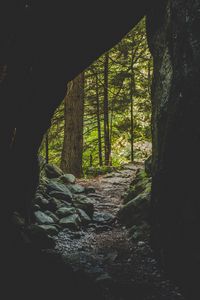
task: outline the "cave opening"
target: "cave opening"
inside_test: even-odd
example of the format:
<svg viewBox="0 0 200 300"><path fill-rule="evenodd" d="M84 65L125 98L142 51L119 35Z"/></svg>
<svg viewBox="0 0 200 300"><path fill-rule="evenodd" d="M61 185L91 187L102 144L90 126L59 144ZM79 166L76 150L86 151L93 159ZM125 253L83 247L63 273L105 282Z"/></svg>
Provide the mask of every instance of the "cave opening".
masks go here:
<svg viewBox="0 0 200 300"><path fill-rule="evenodd" d="M198 172L200 164L199 153L199 94L199 1L165 1L150 5L144 1L137 2L138 8L134 12L125 6L115 6L116 14L102 6L97 14L84 4L78 10L71 4L70 11L76 11L80 26L70 18L66 19L64 7L48 4L48 15L46 4L20 1L13 6L11 2L1 3L4 13L1 19L0 34L3 47L0 53L1 61L0 92L2 100L2 117L0 121L2 172L2 204L1 225L3 242L2 253L2 269L5 280L13 287L7 293L18 295L25 299L30 291L37 298L39 291L43 297L57 296L66 293L66 281L68 290L68 298L78 299L80 293L90 299L130 299L130 295L140 299L184 299L179 290L160 272L154 257L156 253L168 276L178 282L189 300L199 299L199 227L200 214L198 196ZM149 72L138 72L137 76L129 76L134 73L132 51L124 42L111 54L108 50L145 15L147 15L148 42L154 61L154 70L149 62ZM71 129L69 124L65 123L68 132L77 129L75 141L82 145L83 166L72 154L63 152L70 143L66 135L62 146L51 142L52 131L59 141L60 131L53 128L48 131L54 112L65 96L65 111L76 122ZM126 159L137 162L136 139L150 139L149 125L144 124L150 117L152 109L153 159L147 161L143 170L137 171L132 164L126 164ZM146 74L151 84L151 71L154 72L152 87L152 108L144 107L148 112L145 122L131 123L134 119L133 107L138 113L148 102L138 101L150 94L150 89L145 78ZM79 99L86 95L86 114L73 116L69 102L74 90ZM57 234L62 226L66 228L60 236L60 245L57 238L57 250L73 252L71 266L67 255L58 255L54 248L55 239L50 236ZM151 224L151 240L154 252L141 237L144 233L149 234L149 227L141 216L140 204ZM131 228L130 233L123 226L123 236L113 212L120 209L117 216L126 226ZM98 168L98 172L112 172L101 176L97 186L92 177ZM124 206L120 208L119 197L129 184L131 189L124 196ZM89 228L87 233L75 232L83 220ZM45 134L45 140L40 152L46 160L40 159L40 167L37 163L37 154ZM83 75L84 70L103 53L107 53ZM85 124L84 139L80 135L78 123ZM129 145L128 156L122 154L124 144L127 140ZM122 97L129 109L125 119L122 101ZM93 268L93 253L98 257L98 268ZM93 270L91 275L81 268L82 261L86 268ZM62 162L57 160L57 152L62 149ZM120 162L119 157L123 157L124 168L118 169ZM105 235L110 236L109 242L102 245ZM138 242L130 244L129 234ZM57 162L62 169L52 166L51 162ZM129 58L128 77L125 61ZM118 60L123 67L119 73L115 70L119 68ZM82 85L84 79L86 90L76 87ZM95 226L88 226L94 216ZM66 82L70 82L66 98ZM80 178L83 172L89 178ZM107 197L113 201L102 202ZM32 210L34 198L38 199ZM79 178L76 183L73 173ZM38 179L39 167L42 175ZM151 180L152 176L152 189L150 202ZM103 210L106 203L107 215ZM156 280L163 284L161 289ZM94 102L100 109L94 109ZM76 171L69 170L76 165ZM133 224L132 213L136 216ZM126 130L130 134L124 138ZM56 114L60 120L59 109ZM95 210L96 201L99 211ZM121 89L124 84L128 89ZM91 240L95 232L96 238Z"/></svg>
<svg viewBox="0 0 200 300"><path fill-rule="evenodd" d="M82 272L85 277L89 277L95 289L99 290L102 299L120 298L125 299L130 295L137 292L137 297L146 297L151 291L144 283L144 289L138 289L138 279L149 266L146 276L151 277L152 269L156 269L159 275L159 265L155 266L149 243L150 230L149 209L151 185L151 91L153 68L152 56L149 51L146 35L146 20L142 19L115 47L108 51L68 84L65 98L55 112L51 121L51 126L45 134L39 152L40 178L34 201L34 223L54 239L56 250L72 268L75 274ZM144 251L148 252L145 262L141 262ZM167 293L163 288L162 294ZM134 208L137 201L136 212Z"/></svg>

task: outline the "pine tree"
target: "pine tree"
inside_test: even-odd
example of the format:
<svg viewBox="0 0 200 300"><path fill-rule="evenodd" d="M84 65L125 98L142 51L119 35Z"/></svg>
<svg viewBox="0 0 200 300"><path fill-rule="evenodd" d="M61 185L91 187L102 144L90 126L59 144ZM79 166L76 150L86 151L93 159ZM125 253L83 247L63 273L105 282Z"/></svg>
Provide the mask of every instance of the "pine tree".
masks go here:
<svg viewBox="0 0 200 300"><path fill-rule="evenodd" d="M83 124L84 102L84 73L82 73L68 84L68 90L67 94L65 98L65 115L64 138L62 151L61 164L61 169L66 173L71 173L77 177L81 177L83 172L82 169L82 163L83 141Z"/></svg>

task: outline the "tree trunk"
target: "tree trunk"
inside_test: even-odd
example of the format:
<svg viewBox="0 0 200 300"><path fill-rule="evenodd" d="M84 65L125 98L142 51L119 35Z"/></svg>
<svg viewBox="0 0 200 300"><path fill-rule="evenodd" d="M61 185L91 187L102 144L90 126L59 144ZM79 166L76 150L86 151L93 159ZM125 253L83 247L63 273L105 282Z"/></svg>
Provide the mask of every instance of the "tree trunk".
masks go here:
<svg viewBox="0 0 200 300"><path fill-rule="evenodd" d="M200 1L169 0L161 2L148 18L148 36L150 48L154 59L154 77L152 89L152 95L153 115L152 119L153 137L153 173L152 202L153 216L152 221L153 227L152 242L154 247L168 271L180 282L190 295L188 299L200 299L199 285L200 281L200 263L199 259L200 245L200 216L199 193L200 147L200 123L199 119L200 113L200 86L199 82L200 74L200 37L199 33L200 7Z"/></svg>
<svg viewBox="0 0 200 300"><path fill-rule="evenodd" d="M96 74L96 97L97 113L96 111L97 116L97 120L98 136L98 150L99 160L99 164L101 167L103 163L102 156L102 144L101 127L100 110L99 92L98 79L98 74Z"/></svg>
<svg viewBox="0 0 200 300"><path fill-rule="evenodd" d="M131 67L130 90L130 96L131 108L130 106L131 123L130 133L131 139L131 162L134 162L134 115L133 111L134 105L134 98L133 98L135 90L135 83L134 66L134 58L133 47L132 50Z"/></svg>
<svg viewBox="0 0 200 300"><path fill-rule="evenodd" d="M133 94L133 80L131 76L130 96L131 106L130 113L131 111L131 131L130 129L131 133L130 131L131 139L131 162L134 162L134 122L133 107L133 101L134 103Z"/></svg>
<svg viewBox="0 0 200 300"><path fill-rule="evenodd" d="M104 148L105 154L104 152L105 158L105 165L108 166L110 162L110 143L109 124L109 106L108 87L108 82L109 64L109 53L107 53L105 54L104 67Z"/></svg>
<svg viewBox="0 0 200 300"><path fill-rule="evenodd" d="M84 73L82 73L74 79L68 86L69 90L65 98L65 117L64 138L62 154L61 161L61 169L66 173L71 173L77 177L81 177L83 172L82 167L83 140L83 125L84 103Z"/></svg>

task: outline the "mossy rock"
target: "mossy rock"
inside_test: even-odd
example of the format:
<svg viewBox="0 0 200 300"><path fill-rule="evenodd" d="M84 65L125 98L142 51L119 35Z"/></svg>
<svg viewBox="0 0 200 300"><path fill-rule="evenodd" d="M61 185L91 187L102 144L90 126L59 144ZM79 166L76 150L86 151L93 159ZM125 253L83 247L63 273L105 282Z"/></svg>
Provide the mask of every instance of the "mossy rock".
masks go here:
<svg viewBox="0 0 200 300"><path fill-rule="evenodd" d="M119 211L118 216L121 223L129 227L133 225L141 223L143 221L148 220L149 216L150 204L150 194L145 192L140 194L123 206L121 210Z"/></svg>
<svg viewBox="0 0 200 300"><path fill-rule="evenodd" d="M131 186L127 193L124 195L124 204L126 204L130 201L136 197L137 193L135 186Z"/></svg>
<svg viewBox="0 0 200 300"><path fill-rule="evenodd" d="M126 204L133 199L138 195L142 193L150 193L151 191L151 178L149 177L148 176L144 169L139 169L134 180L133 181L130 186L130 188L124 197L124 204Z"/></svg>
<svg viewBox="0 0 200 300"><path fill-rule="evenodd" d="M62 207L60 208L55 212L58 217L61 218L65 217L69 215L75 214L76 212L76 208L74 207Z"/></svg>
<svg viewBox="0 0 200 300"><path fill-rule="evenodd" d="M94 205L95 201L93 199L89 198L84 195L76 195L73 200L73 203L76 208L79 208L85 211L90 218L94 217L93 216L94 210Z"/></svg>
<svg viewBox="0 0 200 300"><path fill-rule="evenodd" d="M72 183L70 184L74 184L76 180L76 177L72 174L65 174L63 175L58 179L65 184Z"/></svg>
<svg viewBox="0 0 200 300"><path fill-rule="evenodd" d="M46 164L44 170L45 168L45 173L47 178L51 179L56 178L58 178L63 175L63 174L62 170L55 165L51 164Z"/></svg>
<svg viewBox="0 0 200 300"><path fill-rule="evenodd" d="M81 222L81 220L78 214L71 214L73 215L69 215L63 218L59 221L59 223L62 227L71 229L72 230L78 230L79 228L79 226Z"/></svg>

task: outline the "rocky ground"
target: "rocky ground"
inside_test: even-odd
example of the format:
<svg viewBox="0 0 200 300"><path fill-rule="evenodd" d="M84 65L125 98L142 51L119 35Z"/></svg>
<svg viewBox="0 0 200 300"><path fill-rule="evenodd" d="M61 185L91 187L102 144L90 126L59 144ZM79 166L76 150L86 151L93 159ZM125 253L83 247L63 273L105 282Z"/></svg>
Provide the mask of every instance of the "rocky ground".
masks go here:
<svg viewBox="0 0 200 300"><path fill-rule="evenodd" d="M124 225L119 222L119 218L123 220L123 213L124 209L123 202L128 202L125 206L125 211L131 211L131 206L127 200L130 193L125 195L125 201L122 196L128 189L135 176L138 166L126 165L122 170L113 172L112 173L89 180L79 180L75 187L81 190L75 192L71 187L72 194L69 201L70 205L64 205L60 207L54 207L54 221L49 224L42 224L41 213L53 217L52 212L46 211L43 206L43 212L39 208L39 203L36 209L36 218L41 227L51 232L56 243L55 249L59 253L61 253L63 260L72 267L74 273L81 273L90 278L90 285L97 286L101 294L100 299L105 300L127 300L131 299L140 300L182 300L184 299L179 290L174 284L169 281L159 267L150 248L147 234L136 234L137 225L129 224L132 229L128 230ZM60 194L50 191L51 196L59 198ZM83 206L84 201L88 204ZM52 200L49 198L49 204ZM72 182L73 178L69 178ZM81 185L84 189L80 189Z"/></svg>

